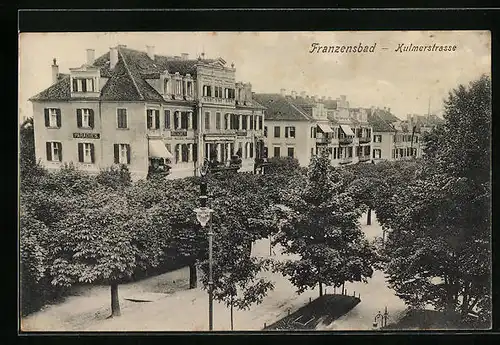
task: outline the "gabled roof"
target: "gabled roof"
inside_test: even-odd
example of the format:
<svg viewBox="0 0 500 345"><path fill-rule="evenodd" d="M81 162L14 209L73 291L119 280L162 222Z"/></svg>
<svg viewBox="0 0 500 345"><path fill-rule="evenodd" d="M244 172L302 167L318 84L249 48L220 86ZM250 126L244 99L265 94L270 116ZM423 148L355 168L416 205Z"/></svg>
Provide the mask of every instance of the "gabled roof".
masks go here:
<svg viewBox="0 0 500 345"><path fill-rule="evenodd" d="M163 97L145 80L150 79L159 78L160 73L167 71L171 73L179 72L179 74L184 75L188 73L194 76L196 73L196 67L198 63L219 63L219 59L216 60L212 59L182 60L169 57L156 55L154 60L150 59L147 53L127 48L123 46L118 46L118 60L114 69L110 70L110 52L98 57L92 65L100 68L101 77L109 78L102 90L101 89L100 100L117 101L152 101L154 102L163 101ZM62 79L29 100L70 100L70 76L61 74ZM179 101L187 103L189 101Z"/></svg>
<svg viewBox="0 0 500 345"><path fill-rule="evenodd" d="M386 110L380 109L367 109L367 114L368 122L373 128L373 132L393 132L396 130L392 124L393 123L401 120Z"/></svg>
<svg viewBox="0 0 500 345"><path fill-rule="evenodd" d="M286 121L309 121L314 119L302 109L298 106L285 97L279 94L257 94L257 93L252 96L259 103L266 108L265 113L265 120Z"/></svg>

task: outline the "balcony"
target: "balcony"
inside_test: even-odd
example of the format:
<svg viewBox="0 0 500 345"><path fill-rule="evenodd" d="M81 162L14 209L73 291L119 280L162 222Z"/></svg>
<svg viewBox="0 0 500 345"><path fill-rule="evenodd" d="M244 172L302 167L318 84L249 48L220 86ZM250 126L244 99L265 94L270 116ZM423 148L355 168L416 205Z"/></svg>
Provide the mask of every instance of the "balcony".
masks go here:
<svg viewBox="0 0 500 345"><path fill-rule="evenodd" d="M348 164L353 162L353 157L342 157L341 159L340 157L339 164Z"/></svg>
<svg viewBox="0 0 500 345"><path fill-rule="evenodd" d="M221 105L235 106L235 99L221 98L216 97L202 96L200 99L202 103L207 103Z"/></svg>
<svg viewBox="0 0 500 345"><path fill-rule="evenodd" d="M236 130L236 135L239 137L246 137L247 135L247 130Z"/></svg>
<svg viewBox="0 0 500 345"><path fill-rule="evenodd" d="M371 141L371 137L365 136L367 137L360 137L359 139L359 143L362 144L370 143Z"/></svg>
<svg viewBox="0 0 500 345"><path fill-rule="evenodd" d="M195 134L194 136L195 130L193 129L189 129L179 128L181 129L165 130L164 132L164 136L168 138L170 137L180 139L187 138L185 139L190 139L194 138Z"/></svg>
<svg viewBox="0 0 500 345"><path fill-rule="evenodd" d="M220 162L215 160L209 162L209 168L211 173L216 173L220 172L229 171L237 172L242 166L242 159L238 156L232 156L230 161L224 162Z"/></svg>
<svg viewBox="0 0 500 345"><path fill-rule="evenodd" d="M331 139L326 137L317 137L316 139L316 143L319 144L329 144L331 141Z"/></svg>
<svg viewBox="0 0 500 345"><path fill-rule="evenodd" d="M342 138L337 139L339 140L339 144L342 145L348 145L353 143L353 138L349 137L346 137Z"/></svg>

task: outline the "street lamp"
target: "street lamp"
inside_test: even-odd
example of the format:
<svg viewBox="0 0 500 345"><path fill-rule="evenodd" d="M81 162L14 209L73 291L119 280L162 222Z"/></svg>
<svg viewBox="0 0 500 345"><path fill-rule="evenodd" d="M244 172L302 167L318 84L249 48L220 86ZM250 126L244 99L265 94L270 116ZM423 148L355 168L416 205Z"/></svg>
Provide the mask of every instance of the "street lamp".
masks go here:
<svg viewBox="0 0 500 345"><path fill-rule="evenodd" d="M207 194L207 184L205 178L208 172L208 163L206 159L202 168L201 166L200 173L202 179L200 186L200 206L201 207L194 209L198 221L204 229L209 221L210 222L209 227L208 235L209 249L209 281L208 283L209 287L208 291L209 297L209 330L212 331L213 329L213 285L212 268L213 264L212 251L213 234L212 227L212 221L211 221L213 210L206 206L208 197Z"/></svg>

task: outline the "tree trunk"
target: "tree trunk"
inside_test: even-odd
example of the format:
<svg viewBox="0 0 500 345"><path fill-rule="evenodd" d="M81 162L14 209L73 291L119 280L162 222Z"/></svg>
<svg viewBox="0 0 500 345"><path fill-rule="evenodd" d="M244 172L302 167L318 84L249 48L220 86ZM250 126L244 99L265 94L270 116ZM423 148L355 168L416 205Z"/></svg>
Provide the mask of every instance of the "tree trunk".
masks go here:
<svg viewBox="0 0 500 345"><path fill-rule="evenodd" d="M197 287L197 273L196 262L194 261L189 264L189 288L192 289Z"/></svg>
<svg viewBox="0 0 500 345"><path fill-rule="evenodd" d="M111 317L120 316L121 314L119 302L118 291L118 284L116 283L112 283L111 286Z"/></svg>
<svg viewBox="0 0 500 345"><path fill-rule="evenodd" d="M233 298L231 295L230 311L230 316L231 328L231 332L233 329Z"/></svg>
<svg viewBox="0 0 500 345"><path fill-rule="evenodd" d="M368 208L367 219L367 225L371 225L371 212L372 212L371 208Z"/></svg>
<svg viewBox="0 0 500 345"><path fill-rule="evenodd" d="M342 295L346 294L345 293L345 281L342 285Z"/></svg>
<svg viewBox="0 0 500 345"><path fill-rule="evenodd" d="M320 297L323 296L323 287L321 281L318 282L319 286L319 295Z"/></svg>

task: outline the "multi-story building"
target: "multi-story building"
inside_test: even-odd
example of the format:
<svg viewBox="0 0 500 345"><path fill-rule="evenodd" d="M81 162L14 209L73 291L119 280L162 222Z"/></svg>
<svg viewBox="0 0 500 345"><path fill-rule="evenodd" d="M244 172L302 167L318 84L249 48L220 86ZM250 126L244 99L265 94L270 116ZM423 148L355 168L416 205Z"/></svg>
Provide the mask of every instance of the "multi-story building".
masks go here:
<svg viewBox="0 0 500 345"><path fill-rule="evenodd" d="M307 166L311 158L311 152L315 147L314 139L310 134L316 126L315 120L302 109L293 103L289 98L282 94L254 94L254 98L265 108L265 116L264 139L265 143L264 154L267 157L291 157L296 158L301 166Z"/></svg>
<svg viewBox="0 0 500 345"><path fill-rule="evenodd" d="M251 84L236 83L234 65L228 67L223 59L207 59L202 56L190 60L187 54L177 57L155 55L154 46L147 46L147 52L130 49L123 45L110 48L109 52L96 59L94 50L87 48L87 62L80 67L71 68L68 75L60 75L55 59L52 67L53 85L32 98L34 119L36 156L48 169L57 169L65 163L73 162L79 169L92 173L115 164L127 164L134 179L145 178L149 172L169 166L172 178L196 175L206 158L220 165L237 162L243 171L253 170L255 158L261 153L258 144L262 145L264 122L262 106L252 99Z"/></svg>
<svg viewBox="0 0 500 345"><path fill-rule="evenodd" d="M369 161L371 153L371 128L367 120L366 112L362 109L351 109L344 95L336 100L307 96L303 91L299 96L294 90L287 96L283 88L280 94L256 94L255 96L262 105L266 107L265 115L266 121L266 146L270 151L269 156L294 156L302 166L307 166L312 156L319 154L327 155L331 161L332 165L341 165ZM289 133L293 130L293 134Z"/></svg>
<svg viewBox="0 0 500 345"><path fill-rule="evenodd" d="M412 158L420 158L422 155L422 129L421 122L416 118L409 115L406 121L401 120L391 113L389 108L380 109L372 107L371 109L368 109L368 119L373 127L373 144L372 157L375 163L382 160L394 160Z"/></svg>

